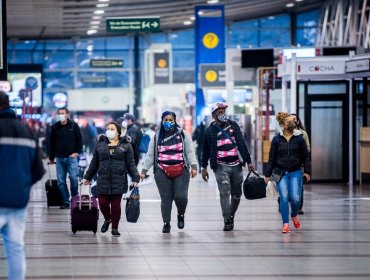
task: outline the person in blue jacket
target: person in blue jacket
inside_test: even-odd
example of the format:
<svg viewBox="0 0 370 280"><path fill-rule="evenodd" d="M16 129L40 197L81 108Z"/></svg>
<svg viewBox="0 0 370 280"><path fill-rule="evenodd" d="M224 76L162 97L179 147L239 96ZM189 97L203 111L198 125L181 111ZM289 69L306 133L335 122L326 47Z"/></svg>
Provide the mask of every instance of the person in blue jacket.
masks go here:
<svg viewBox="0 0 370 280"><path fill-rule="evenodd" d="M45 172L42 161L42 157L36 137L28 127L17 120L15 112L9 106L9 97L5 93L0 91L0 187L0 234L3 238L5 254L8 261L8 279L15 280L20 280L25 279L26 269L26 262L24 246L24 239L27 210L31 187L35 183L40 180Z"/></svg>

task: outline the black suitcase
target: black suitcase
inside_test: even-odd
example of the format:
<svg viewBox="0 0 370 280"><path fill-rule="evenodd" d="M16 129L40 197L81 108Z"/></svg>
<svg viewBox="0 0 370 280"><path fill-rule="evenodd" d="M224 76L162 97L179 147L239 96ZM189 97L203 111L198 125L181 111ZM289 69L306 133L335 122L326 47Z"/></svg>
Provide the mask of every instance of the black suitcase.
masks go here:
<svg viewBox="0 0 370 280"><path fill-rule="evenodd" d="M45 184L45 188L47 199L47 205L48 207L53 206L61 206L63 203L62 197L56 180L48 179Z"/></svg>
<svg viewBox="0 0 370 280"><path fill-rule="evenodd" d="M57 180L51 178L50 168L48 168L49 172L49 180L47 180L45 184L45 188L47 199L47 204L48 208L51 206L60 206L63 204L63 200L60 191L57 181Z"/></svg>

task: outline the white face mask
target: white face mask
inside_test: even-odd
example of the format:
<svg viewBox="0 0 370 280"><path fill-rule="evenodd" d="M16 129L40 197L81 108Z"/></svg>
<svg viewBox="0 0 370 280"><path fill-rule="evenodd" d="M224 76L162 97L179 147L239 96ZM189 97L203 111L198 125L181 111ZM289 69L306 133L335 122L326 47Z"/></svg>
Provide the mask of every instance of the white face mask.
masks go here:
<svg viewBox="0 0 370 280"><path fill-rule="evenodd" d="M58 114L57 118L60 122L64 122L66 119L66 115Z"/></svg>
<svg viewBox="0 0 370 280"><path fill-rule="evenodd" d="M123 128L127 128L128 124L129 123L125 120L123 120L121 124Z"/></svg>
<svg viewBox="0 0 370 280"><path fill-rule="evenodd" d="M116 131L111 130L107 130L106 133L107 138L110 140L114 139L117 134Z"/></svg>

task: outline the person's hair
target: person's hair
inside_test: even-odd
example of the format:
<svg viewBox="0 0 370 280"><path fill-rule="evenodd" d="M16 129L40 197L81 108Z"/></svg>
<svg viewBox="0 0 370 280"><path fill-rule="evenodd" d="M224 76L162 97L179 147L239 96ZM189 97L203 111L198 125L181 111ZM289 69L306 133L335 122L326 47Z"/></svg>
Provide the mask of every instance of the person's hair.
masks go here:
<svg viewBox="0 0 370 280"><path fill-rule="evenodd" d="M119 139L121 137L121 133L122 131L121 126L116 122L112 121L108 123L107 122L106 127L108 127L108 125L112 124L116 127Z"/></svg>
<svg viewBox="0 0 370 280"><path fill-rule="evenodd" d="M58 108L57 113L58 113L63 110L68 114L71 112L65 107L61 107L63 108Z"/></svg>
<svg viewBox="0 0 370 280"><path fill-rule="evenodd" d="M290 114L286 112L279 112L276 117L276 119L279 124L279 125L283 125L286 118L290 116Z"/></svg>
<svg viewBox="0 0 370 280"><path fill-rule="evenodd" d="M294 113L291 114L291 115L296 117L298 124L297 122L297 127L302 130L306 130L304 125L302 123L298 115Z"/></svg>
<svg viewBox="0 0 370 280"><path fill-rule="evenodd" d="M133 120L131 121L135 122L135 116L134 115L129 113L125 113L123 117L123 119L129 120Z"/></svg>
<svg viewBox="0 0 370 280"><path fill-rule="evenodd" d="M164 111L161 116L161 120L159 134L159 138L158 142L160 143L163 142L164 138L165 131L162 124L163 122L163 120L166 116L171 115L173 116L175 124L176 127L180 127L179 126L176 121L176 114L174 112L170 111Z"/></svg>
<svg viewBox="0 0 370 280"><path fill-rule="evenodd" d="M9 104L9 97L5 92L1 91L0 91L0 109L8 109L10 107Z"/></svg>

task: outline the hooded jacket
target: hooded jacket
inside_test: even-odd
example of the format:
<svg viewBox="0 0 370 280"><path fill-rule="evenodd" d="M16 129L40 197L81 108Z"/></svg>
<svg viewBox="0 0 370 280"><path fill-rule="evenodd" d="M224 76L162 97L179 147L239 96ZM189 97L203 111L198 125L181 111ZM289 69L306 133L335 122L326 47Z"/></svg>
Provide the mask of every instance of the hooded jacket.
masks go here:
<svg viewBox="0 0 370 280"><path fill-rule="evenodd" d="M100 135L94 151L93 156L88 169L84 177L86 179L90 181L96 173L98 175L97 184L97 191L99 195L122 194L127 192L128 186L127 175L129 174L134 182L139 182L140 178L134 160L134 155L132 147L127 137L120 138L120 140L115 149L112 157L110 156L108 147L109 141L105 135Z"/></svg>
<svg viewBox="0 0 370 280"><path fill-rule="evenodd" d="M0 207L18 208L22 208L26 206L29 200L29 196L32 184L40 180L45 172L42 161L37 139L30 129L17 120L14 111L10 109L0 110L0 160Z"/></svg>

